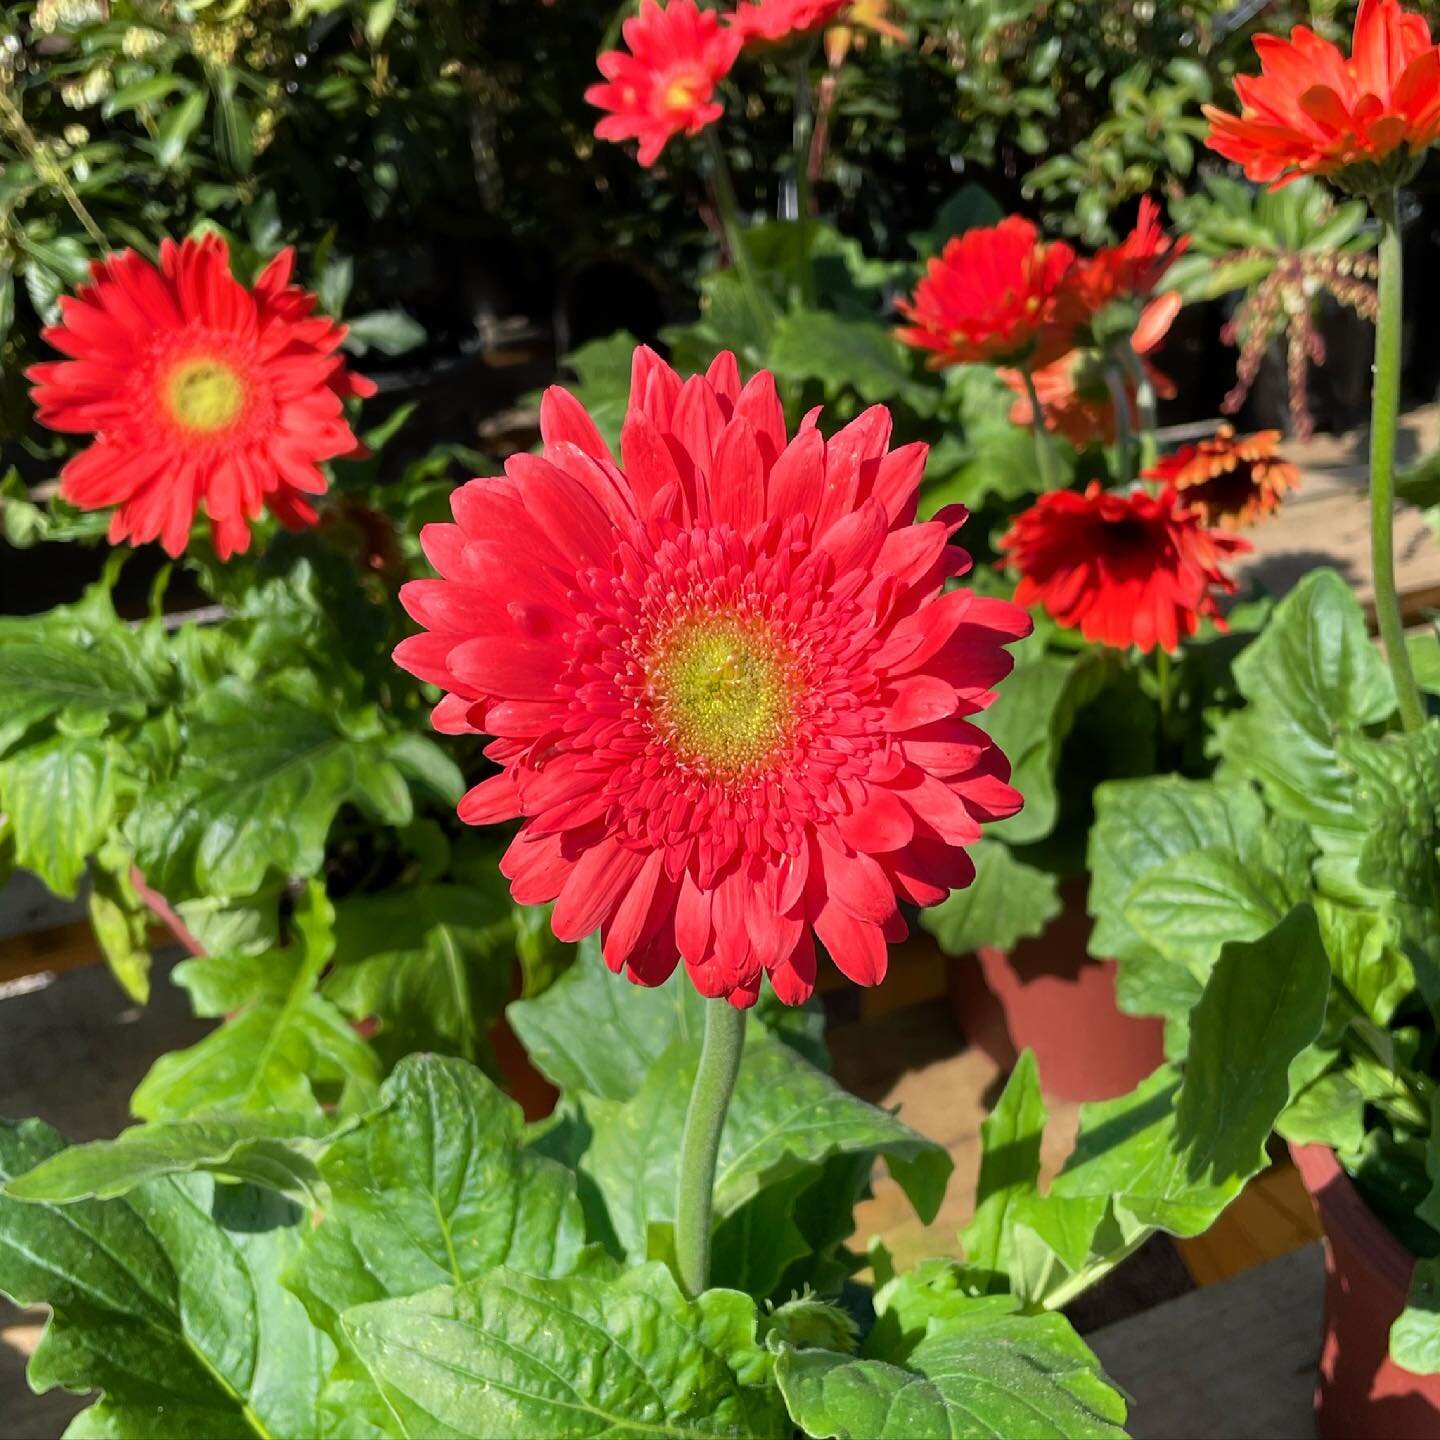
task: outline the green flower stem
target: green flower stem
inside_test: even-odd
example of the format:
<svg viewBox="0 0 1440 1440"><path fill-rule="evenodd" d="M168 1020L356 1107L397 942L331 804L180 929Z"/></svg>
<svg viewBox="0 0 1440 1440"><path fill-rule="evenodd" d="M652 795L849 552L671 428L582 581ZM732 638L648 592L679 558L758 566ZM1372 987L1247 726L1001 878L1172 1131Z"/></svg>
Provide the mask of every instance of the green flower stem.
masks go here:
<svg viewBox="0 0 1440 1440"><path fill-rule="evenodd" d="M1133 428L1131 423L1130 398L1122 370L1108 358L1104 365L1106 383L1110 393L1116 426L1116 443L1120 466L1120 482L1127 487L1135 480L1137 473L1135 462Z"/></svg>
<svg viewBox="0 0 1440 1440"><path fill-rule="evenodd" d="M1141 467L1151 464L1159 451L1154 437L1157 429L1157 402L1153 383L1145 366L1128 338L1118 346L1121 362L1135 390L1142 448Z"/></svg>
<svg viewBox="0 0 1440 1440"><path fill-rule="evenodd" d="M768 337L771 328L769 308L764 299L744 239L744 228L740 222L738 205L728 163L714 125L705 129L706 143L711 161L711 171L717 206L732 263L735 267L762 336Z"/></svg>
<svg viewBox="0 0 1440 1440"><path fill-rule="evenodd" d="M1381 225L1379 292L1379 308L1376 337L1370 449L1372 569L1378 625L1394 681L1402 724L1408 732L1422 727L1425 712L1406 646L1395 577L1393 532L1395 451L1400 391L1403 266L1396 191L1390 190L1375 198L1374 208Z"/></svg>
<svg viewBox="0 0 1440 1440"><path fill-rule="evenodd" d="M1032 424L1037 462L1043 491L1048 493L1056 488L1056 470L1053 443L1046 428L1043 409L1035 383L1031 366L1028 362L1019 367L1023 377L1032 412Z"/></svg>
<svg viewBox="0 0 1440 1440"><path fill-rule="evenodd" d="M52 184L70 208L90 239L104 256L112 252L109 242L81 199L61 164L43 150L21 112L4 88L0 85L0 116L34 166L38 175Z"/></svg>
<svg viewBox="0 0 1440 1440"><path fill-rule="evenodd" d="M1162 737L1167 733L1172 697L1173 668L1171 656L1162 643L1155 646L1155 661L1158 699Z"/></svg>
<svg viewBox="0 0 1440 1440"><path fill-rule="evenodd" d="M810 248L811 197L809 171L809 155L814 124L811 100L810 70L813 47L805 44L797 55L794 88L793 131L793 159L796 214L801 253L800 276L800 299L805 308L812 308L815 301L814 271Z"/></svg>
<svg viewBox="0 0 1440 1440"><path fill-rule="evenodd" d="M722 1131L737 1077L745 1035L746 1014L721 998L707 1002L704 1034L698 1066L688 1106L682 1139L676 1215L675 1248L680 1281L686 1292L694 1298L708 1286L715 1174Z"/></svg>

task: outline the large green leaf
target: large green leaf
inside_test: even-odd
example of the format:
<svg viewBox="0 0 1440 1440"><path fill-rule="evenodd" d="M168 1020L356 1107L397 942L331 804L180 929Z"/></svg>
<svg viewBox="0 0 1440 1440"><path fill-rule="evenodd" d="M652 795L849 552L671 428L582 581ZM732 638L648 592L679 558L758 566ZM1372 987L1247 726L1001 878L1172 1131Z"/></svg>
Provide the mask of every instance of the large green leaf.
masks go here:
<svg viewBox="0 0 1440 1440"><path fill-rule="evenodd" d="M1075 1150L1050 1192L1061 1197L1110 1197L1141 1222L1184 1236L1201 1233L1265 1162L1264 1145L1289 1097L1289 1067L1297 1055L1318 1036L1324 1017L1330 972L1312 910L1299 906L1274 931L1255 943L1227 943L1193 1014L1184 1080L1163 1068L1129 1096L1085 1107Z"/></svg>
<svg viewBox="0 0 1440 1440"><path fill-rule="evenodd" d="M413 1297L362 1306L343 1315L344 1332L395 1413L404 1436L441 1440L503 1436L513 1440L654 1435L686 1440L786 1436L791 1432L770 1374L770 1360L757 1344L754 1301L738 1292L715 1290L686 1301L666 1268L656 1262L612 1280L587 1277L538 1279L500 1269L464 1286L435 1289Z"/></svg>
<svg viewBox="0 0 1440 1440"><path fill-rule="evenodd" d="M208 1175L151 1180L117 1201L84 1201L60 1207L0 1198L0 1289L21 1304L47 1303L54 1315L29 1364L29 1381L38 1392L58 1385L78 1393L101 1391L103 1396L71 1426L71 1436L238 1437L307 1436L318 1434L317 1399L335 1352L327 1337L310 1324L301 1304L279 1286L278 1271L297 1248L299 1209L278 1195L247 1187L217 1185ZM59 1136L36 1121L16 1126L0 1124L0 1179L31 1169L64 1148Z"/></svg>
<svg viewBox="0 0 1440 1440"><path fill-rule="evenodd" d="M551 1161L521 1149L522 1112L469 1063L434 1056L414 1056L402 1062L380 1090L380 1110L328 1149L319 1166L329 1194L321 1224L311 1232L287 1280L319 1322L332 1329L339 1312L371 1301L411 1295L440 1284L473 1280L500 1265L543 1276L567 1273L586 1240L573 1176Z"/></svg>
<svg viewBox="0 0 1440 1440"><path fill-rule="evenodd" d="M208 956L177 965L172 977L189 991L197 1015L231 1017L192 1047L160 1056L132 1095L132 1111L144 1119L177 1119L209 1112L285 1112L313 1116L321 1113L316 1085L337 1090L348 1084L365 1089L378 1079L378 1059L338 1009L315 991L318 980L333 951L333 910L318 883L312 883L307 904L294 917L295 940L288 948L262 955Z"/></svg>
<svg viewBox="0 0 1440 1440"><path fill-rule="evenodd" d="M639 1091L655 1062L679 1039L697 1050L704 1029L704 1000L682 975L657 988L635 986L610 973L599 956L597 941L580 942L580 959L549 989L536 998L512 1002L506 1015L536 1066L558 1087L616 1101L627 1101Z"/></svg>
<svg viewBox="0 0 1440 1440"><path fill-rule="evenodd" d="M1404 1310L1392 1325L1390 1333L1390 1357L1396 1364L1415 1374L1440 1374L1440 1258L1421 1259L1416 1265Z"/></svg>
<svg viewBox="0 0 1440 1440"><path fill-rule="evenodd" d="M934 407L934 392L912 380L909 352L894 339L891 329L871 319L846 317L835 313L794 309L784 314L775 328L767 359L777 378L798 386L809 380L820 382L827 400L834 401L850 390L868 403L893 403L898 397L919 413L927 413Z"/></svg>
<svg viewBox="0 0 1440 1440"><path fill-rule="evenodd" d="M854 1097L752 1020L722 1138L715 1184L715 1218L722 1221L769 1186L842 1154L883 1156L924 1220L934 1218L953 1164L944 1149L907 1128L893 1116ZM682 1039L658 1059L640 1090L627 1102L592 1099L584 1107L594 1135L582 1168L600 1186L618 1239L632 1259L646 1256L650 1227L673 1221L680 1140L697 1057L692 1047Z"/></svg>
<svg viewBox="0 0 1440 1440"><path fill-rule="evenodd" d="M1318 570L1307 576L1277 607L1267 627L1235 662L1235 679L1250 705L1223 721L1217 733L1221 751L1232 770L1257 778L1275 810L1313 826L1323 845L1328 830L1353 830L1353 779L1337 752L1337 739L1384 720L1395 708L1393 685L1382 657L1369 638L1363 612L1350 586L1333 570Z"/></svg>
<svg viewBox="0 0 1440 1440"><path fill-rule="evenodd" d="M860 1359L822 1349L782 1348L776 1359L776 1375L791 1415L805 1435L837 1440L911 1440L915 1437L990 1440L993 1436L1122 1438L1126 1407L1123 1398L1106 1382L1093 1355L1060 1315L1020 1315L1013 1297L970 1298L952 1287L937 1306L932 1297L905 1294L936 1282L938 1265L890 1282L876 1295L877 1326ZM918 1311L924 1319L918 1334L897 1345L892 1342L899 1329L885 1322L896 1309Z"/></svg>
<svg viewBox="0 0 1440 1440"><path fill-rule="evenodd" d="M8 811L17 864L35 872L55 894L74 897L89 856L101 845L109 829L115 810L115 758L109 741L59 734L19 751L0 763L0 805Z"/></svg>
<svg viewBox="0 0 1440 1440"><path fill-rule="evenodd" d="M335 1129L315 1120L283 1115L247 1115L158 1122L128 1128L114 1139L67 1147L4 1187L4 1193L17 1199L63 1205L86 1199L111 1199L162 1176L205 1172L266 1187L315 1205L320 1179L316 1161L334 1137Z"/></svg>
<svg viewBox="0 0 1440 1440"><path fill-rule="evenodd" d="M920 912L921 924L937 939L947 955L969 955L982 946L995 946L1009 951L1022 939L1038 937L1061 911L1058 879L1053 873L1030 865L1016 856L1006 843L986 838L969 848L977 872L971 886L953 892L944 903Z"/></svg>
<svg viewBox="0 0 1440 1440"><path fill-rule="evenodd" d="M1023 1051L994 1109L981 1124L982 1157L973 1218L961 1235L968 1265L985 1277L986 1289L1003 1289L1008 1214L1016 1199L1036 1190L1040 1176L1040 1151L1048 1116L1040 1087L1040 1077L1033 1052Z"/></svg>
<svg viewBox="0 0 1440 1440"><path fill-rule="evenodd" d="M236 679L221 682L203 695L188 718L178 773L142 793L125 830L148 882L173 899L199 892L243 897L258 889L270 869L286 875L310 875L319 870L330 825L342 803L357 802L388 824L404 824L412 817L412 802L405 775L392 754L394 743L372 716L337 714L334 700L311 675L293 672L257 688Z"/></svg>

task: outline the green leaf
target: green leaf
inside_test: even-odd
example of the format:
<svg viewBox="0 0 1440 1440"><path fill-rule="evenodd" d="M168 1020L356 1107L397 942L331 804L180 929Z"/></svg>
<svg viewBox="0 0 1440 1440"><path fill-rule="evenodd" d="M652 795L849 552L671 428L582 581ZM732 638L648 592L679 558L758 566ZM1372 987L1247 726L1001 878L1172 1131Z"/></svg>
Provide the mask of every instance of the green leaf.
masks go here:
<svg viewBox="0 0 1440 1440"><path fill-rule="evenodd" d="M1040 1087L1040 1077L1033 1052L1027 1049L1021 1054L994 1109L980 1125L981 1161L974 1216L961 1235L968 1266L994 1278L987 1288L1003 1288L1007 1215L1016 1198L1037 1189L1040 1175L1040 1151L1048 1116Z"/></svg>
<svg viewBox="0 0 1440 1440"><path fill-rule="evenodd" d="M395 1059L418 1050L433 1050L477 1061L486 1049L485 1030L505 1009L516 963L514 910L501 876L491 870L485 887L438 884L388 891L340 902L336 912L336 969L325 981L324 994L354 1018L378 1020L375 1042L382 1054Z"/></svg>
<svg viewBox="0 0 1440 1440"><path fill-rule="evenodd" d="M884 1155L893 1174L927 1224L937 1211L953 1165L947 1152L886 1113L851 1095L752 1020L722 1138L715 1184L715 1219L724 1220L771 1185L841 1154ZM660 1057L637 1094L628 1102L589 1100L584 1108L595 1134L582 1166L600 1187L617 1235L629 1256L644 1258L651 1226L673 1221L679 1149L689 1091L697 1060L694 1048L682 1039Z"/></svg>
<svg viewBox="0 0 1440 1440"><path fill-rule="evenodd" d="M179 164L190 140L203 119L207 105L207 95L203 92L197 91L189 94L167 111L156 129L154 144L155 159L163 169L175 169Z"/></svg>
<svg viewBox="0 0 1440 1440"><path fill-rule="evenodd" d="M102 117L108 119L136 108L152 106L183 86L185 81L173 74L158 74L119 88L105 100L101 108Z"/></svg>
<svg viewBox="0 0 1440 1440"><path fill-rule="evenodd" d="M544 1277L572 1270L586 1238L572 1175L556 1164L521 1148L523 1120L520 1110L472 1066L458 1060L416 1055L402 1062L381 1088L379 1110L329 1148L318 1166L329 1193L322 1223L310 1235L287 1280L319 1323L334 1331L336 1315L355 1305L418 1293L437 1285L477 1279L500 1265Z"/></svg>
<svg viewBox="0 0 1440 1440"><path fill-rule="evenodd" d="M1331 975L1312 910L1299 907L1259 942L1226 944L1192 1017L1189 1051L1183 1084L1163 1068L1127 1097L1085 1107L1075 1150L1050 1193L1064 1197L1109 1196L1141 1222L1181 1235L1199 1235L1265 1163L1264 1145L1289 1097L1290 1062L1319 1035Z"/></svg>
<svg viewBox="0 0 1440 1440"><path fill-rule="evenodd" d="M1360 1011L1377 1026L1386 1027L1400 1004L1415 988L1414 972L1403 951L1394 942L1394 919L1375 911L1347 905L1322 895L1315 897L1314 904L1323 939L1335 979Z"/></svg>
<svg viewBox="0 0 1440 1440"><path fill-rule="evenodd" d="M1257 778L1275 810L1313 826L1323 848L1328 831L1353 829L1353 777L1338 753L1337 740L1386 719L1395 709L1393 685L1382 657L1369 638L1363 613L1349 585L1333 570L1318 570L1307 576L1277 607L1268 626L1234 663L1236 681L1250 705L1224 720L1217 731L1218 746L1234 772Z"/></svg>
<svg viewBox="0 0 1440 1440"><path fill-rule="evenodd" d="M954 1295L909 1352L900 1357L854 1359L828 1350L782 1348L776 1359L776 1376L793 1420L806 1435L844 1440L909 1440L922 1436L986 1440L996 1436L1123 1437L1125 1401L1105 1380L1093 1355L1060 1315L1020 1315L1012 1297L967 1298ZM876 1295L877 1312L896 1303L895 1290L911 1281L904 1275Z"/></svg>
<svg viewBox="0 0 1440 1440"><path fill-rule="evenodd" d="M115 810L114 756L107 741L58 735L22 750L0 764L0 805L8 811L15 863L36 873L55 894L69 898L75 895L89 856L99 847L108 832Z"/></svg>
<svg viewBox="0 0 1440 1440"><path fill-rule="evenodd" d="M307 905L294 918L295 943L285 949L264 955L212 956L184 962L173 970L173 979L189 991L197 1015L231 1017L191 1048L160 1056L130 1100L133 1112L144 1119L178 1119L210 1112L285 1112L312 1117L321 1113L315 1087L370 1086L379 1078L376 1057L337 1008L316 993L316 984L333 951L333 911L320 886L312 882Z"/></svg>
<svg viewBox="0 0 1440 1440"><path fill-rule="evenodd" d="M799 386L808 381L820 381L826 398L832 401L851 390L867 403L893 402L898 397L922 415L934 407L933 394L912 380L909 355L886 326L868 319L849 318L829 312L792 310L782 316L774 331L769 354L769 364L778 378Z"/></svg>
<svg viewBox="0 0 1440 1440"><path fill-rule="evenodd" d="M998 840L983 839L968 849L977 871L971 886L954 892L938 906L920 912L921 925L935 937L948 955L967 956L982 946L995 946L1009 951L1021 940L1040 936L1061 911L1058 876L1017 859L1010 846Z"/></svg>
<svg viewBox="0 0 1440 1440"><path fill-rule="evenodd" d="M372 347L389 356L403 355L425 343L426 333L423 327L402 309L369 312L349 320L345 348L361 354Z"/></svg>
<svg viewBox="0 0 1440 1440"><path fill-rule="evenodd" d="M122 845L103 845L91 862L88 906L92 927L112 973L130 998L143 1005L149 1001L149 974L151 957L148 946L148 933L153 916L139 898L131 878L131 858Z"/></svg>
<svg viewBox="0 0 1440 1440"><path fill-rule="evenodd" d="M211 1177L197 1175L151 1180L117 1201L83 1201L61 1208L0 1197L0 1288L21 1305L46 1303L54 1314L28 1366L31 1386L41 1392L58 1385L77 1393L101 1391L104 1396L71 1427L71 1435L256 1437L318 1434L316 1399L334 1356L333 1345L309 1321L300 1303L281 1288L277 1274L298 1246L298 1209L278 1195L254 1189L217 1185ZM0 1179L30 1170L64 1149L57 1133L35 1121L0 1126Z"/></svg>
<svg viewBox="0 0 1440 1440"><path fill-rule="evenodd" d="M272 869L287 875L313 875L323 861L325 841L337 810L348 801L357 803L388 824L407 824L413 812L408 785L387 754L387 739L368 719L341 713L313 675L291 673L256 688L235 678L223 681L205 693L188 719L178 772L142 793L126 823L126 833L148 882L175 900L197 893L242 896L255 892Z"/></svg>
<svg viewBox="0 0 1440 1440"><path fill-rule="evenodd" d="M588 1277L540 1280L501 1269L467 1285L359 1307L343 1316L344 1332L393 1409L404 1436L447 1437L505 1436L517 1440L653 1434L692 1440L789 1435L784 1409L769 1377L769 1361L755 1342L755 1302L735 1291L710 1291L691 1302L682 1296L668 1270L656 1262L609 1281Z"/></svg>
<svg viewBox="0 0 1440 1440"><path fill-rule="evenodd" d="M1420 1259L1416 1264L1404 1310L1392 1325L1390 1333L1390 1358L1404 1369L1416 1374L1440 1374L1440 1258Z"/></svg>
<svg viewBox="0 0 1440 1440"><path fill-rule="evenodd" d="M65 1204L88 1199L111 1200L159 1177L204 1172L264 1187L314 1205L319 1181L317 1160L335 1136L335 1127L284 1115L251 1115L159 1122L130 1127L114 1139L67 1147L5 1186L5 1194L20 1200Z"/></svg>
<svg viewBox="0 0 1440 1440"><path fill-rule="evenodd" d="M1321 1076L1298 1092L1278 1120L1275 1128L1285 1140L1294 1145L1321 1143L1347 1155L1359 1150L1365 1135L1365 1097L1350 1076L1341 1071L1332 1071Z"/></svg>
<svg viewBox="0 0 1440 1440"><path fill-rule="evenodd" d="M683 976L659 987L635 987L612 974L600 959L598 937L580 942L580 959L548 990L537 997L510 1003L506 1015L535 1065L559 1088L614 1101L627 1101L638 1093L656 1061L679 1039L697 1052L704 1026L704 1001Z"/></svg>

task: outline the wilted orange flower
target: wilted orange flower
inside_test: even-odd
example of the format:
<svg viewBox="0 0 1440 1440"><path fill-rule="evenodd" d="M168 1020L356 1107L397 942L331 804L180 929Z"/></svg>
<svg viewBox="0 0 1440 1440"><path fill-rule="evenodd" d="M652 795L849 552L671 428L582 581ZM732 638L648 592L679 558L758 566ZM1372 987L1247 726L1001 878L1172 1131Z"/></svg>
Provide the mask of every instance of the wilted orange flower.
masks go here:
<svg viewBox="0 0 1440 1440"><path fill-rule="evenodd" d="M1346 189L1368 194L1408 177L1422 152L1440 138L1440 52L1422 15L1403 11L1397 0L1362 0L1356 19L1351 57L1304 25L1293 28L1289 39L1261 35L1254 41L1263 72L1257 77L1236 77L1235 86L1242 108L1238 117L1208 105L1204 111L1212 126L1207 145L1243 167L1248 178L1278 187L1302 175L1331 176Z"/></svg>
<svg viewBox="0 0 1440 1440"><path fill-rule="evenodd" d="M1064 283L1076 256L1065 242L1042 242L1034 224L1020 216L1011 216L992 227L978 227L948 241L939 257L931 259L911 301L900 301L897 308L913 323L896 331L897 338L914 347L931 351L932 369L965 363L1046 364L1073 346L1073 327L1060 319L1057 308Z"/></svg>
<svg viewBox="0 0 1440 1440"><path fill-rule="evenodd" d="M1285 492L1299 487L1299 469L1276 454L1281 432L1272 430L1238 438L1233 426L1225 424L1209 439L1185 447L1164 458L1146 472L1146 478L1173 486L1183 504L1195 510L1205 523L1237 531L1276 511Z"/></svg>
<svg viewBox="0 0 1440 1440"><path fill-rule="evenodd" d="M1094 349L1076 349L1034 372L1033 379L1041 403L1046 428L1081 449L1093 442L1114 443L1117 432L1114 404L1105 376L1106 357ZM1177 393L1173 382L1149 362L1148 356L1162 343L1182 305L1179 294L1171 291L1146 305L1130 344L1144 366L1156 395L1167 400ZM1018 397L1010 412L1011 423L1027 427L1033 423L1033 413L1022 373L1012 369L999 372ZM1130 400L1132 425L1138 422L1134 385L1127 379L1125 388Z"/></svg>
<svg viewBox="0 0 1440 1440"><path fill-rule="evenodd" d="M585 100L609 113L598 122L595 133L602 140L639 139L638 163L651 167L671 138L681 132L693 136L720 117L724 106L712 99L715 88L732 67L741 47L741 37L733 28L724 26L715 11L700 11L693 0L671 0L665 7L653 0L642 0L639 12L625 21L621 31L628 50L605 51L596 60L605 82L587 88Z"/></svg>

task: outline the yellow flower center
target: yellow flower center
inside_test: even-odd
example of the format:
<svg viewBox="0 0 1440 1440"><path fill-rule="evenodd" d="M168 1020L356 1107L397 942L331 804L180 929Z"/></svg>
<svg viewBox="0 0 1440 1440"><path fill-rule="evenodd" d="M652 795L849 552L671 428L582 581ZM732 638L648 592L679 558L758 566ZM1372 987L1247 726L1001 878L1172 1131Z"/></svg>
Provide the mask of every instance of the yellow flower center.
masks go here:
<svg viewBox="0 0 1440 1440"><path fill-rule="evenodd" d="M689 109L697 103L703 86L701 79L693 74L681 74L670 79L663 90L663 103L667 110L682 110Z"/></svg>
<svg viewBox="0 0 1440 1440"><path fill-rule="evenodd" d="M219 358L209 356L188 359L175 366L164 382L164 399L172 418L185 429L201 432L213 432L231 425L238 417L246 401L246 388L240 373Z"/></svg>
<svg viewBox="0 0 1440 1440"><path fill-rule="evenodd" d="M649 667L650 690L661 732L678 755L710 774L723 776L747 773L769 762L788 735L797 683L793 658L761 625L740 620L694 617L681 622L662 640Z"/></svg>

